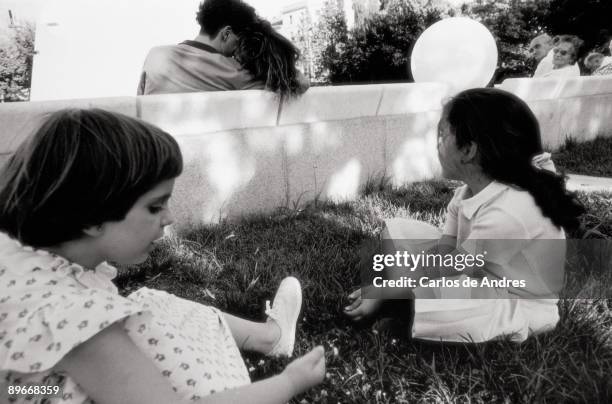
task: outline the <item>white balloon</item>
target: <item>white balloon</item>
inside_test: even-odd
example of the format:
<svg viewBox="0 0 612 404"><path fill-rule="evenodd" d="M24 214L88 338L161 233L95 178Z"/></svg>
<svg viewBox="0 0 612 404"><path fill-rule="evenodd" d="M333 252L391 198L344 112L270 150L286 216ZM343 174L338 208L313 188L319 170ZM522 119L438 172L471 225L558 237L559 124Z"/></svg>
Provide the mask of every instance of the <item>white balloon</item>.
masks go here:
<svg viewBox="0 0 612 404"><path fill-rule="evenodd" d="M498 54L497 48L494 38L486 27L477 21L464 17L454 17L445 19L435 23L424 31L417 40L413 49L411 57L411 64L412 74L415 82L444 82L449 84L454 93L470 88L487 86L493 76L497 64Z"/></svg>

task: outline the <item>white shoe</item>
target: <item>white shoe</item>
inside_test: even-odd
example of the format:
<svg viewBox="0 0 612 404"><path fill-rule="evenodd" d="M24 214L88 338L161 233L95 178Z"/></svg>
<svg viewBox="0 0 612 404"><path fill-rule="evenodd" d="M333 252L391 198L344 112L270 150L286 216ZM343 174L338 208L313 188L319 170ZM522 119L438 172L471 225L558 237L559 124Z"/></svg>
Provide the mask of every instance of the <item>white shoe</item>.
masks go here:
<svg viewBox="0 0 612 404"><path fill-rule="evenodd" d="M278 357L282 356L291 357L294 349L296 326L302 303L302 294L300 282L294 277L286 277L281 282L274 298L273 304L270 308L270 302L266 301L266 313L270 319L276 322L280 329L280 335L279 339L267 356L271 356Z"/></svg>

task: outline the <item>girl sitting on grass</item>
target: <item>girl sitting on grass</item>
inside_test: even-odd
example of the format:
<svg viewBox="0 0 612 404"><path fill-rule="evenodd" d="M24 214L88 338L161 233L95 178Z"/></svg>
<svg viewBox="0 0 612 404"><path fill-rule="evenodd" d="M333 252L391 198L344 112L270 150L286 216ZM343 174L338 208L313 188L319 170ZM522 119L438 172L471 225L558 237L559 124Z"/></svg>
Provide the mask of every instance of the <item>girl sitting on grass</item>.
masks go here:
<svg viewBox="0 0 612 404"><path fill-rule="evenodd" d="M433 264L407 269L391 259L386 269L388 279L399 279L403 276L413 279L413 287L388 287L383 289L369 285L348 295L350 302L344 313L354 320L362 320L382 310L398 313L399 302L392 303L390 299L406 299L401 316L411 324L411 337L438 341L479 342L508 336L515 341L524 341L529 335L552 329L559 320L557 301L564 279L565 245L565 231L579 226L578 217L585 210L566 189L564 178L556 173L549 159L543 158L539 126L535 116L524 102L512 94L496 89L473 89L460 92L444 106L442 117L438 125L438 154L443 177L463 182L448 205L445 227L442 232L429 224L405 219L387 220L383 234L383 254L394 254L398 251L429 257ZM507 286L490 287L490 281L511 281ZM468 277L478 284L461 288ZM440 257L449 263L440 265ZM468 262L466 256L476 257Z"/></svg>
<svg viewBox="0 0 612 404"><path fill-rule="evenodd" d="M289 364L281 374L252 384L238 349L251 350L274 356L292 356L296 324L301 305L301 288L296 278L287 278L281 283L264 323L251 322L163 292L144 288L125 298L119 295L112 281L118 271L106 262L132 264L144 261L173 220L167 206L176 179L182 170L182 158L176 140L156 127L129 117L100 110L66 110L52 114L34 135L21 145L0 173L0 283L3 292L0 301L0 376L4 386L0 394L0 402L29 402L29 397L15 392L15 386L41 385L60 386L62 402L131 403L169 403L190 402L213 403L285 403L295 395L321 382L325 372L323 350L320 346Z"/></svg>

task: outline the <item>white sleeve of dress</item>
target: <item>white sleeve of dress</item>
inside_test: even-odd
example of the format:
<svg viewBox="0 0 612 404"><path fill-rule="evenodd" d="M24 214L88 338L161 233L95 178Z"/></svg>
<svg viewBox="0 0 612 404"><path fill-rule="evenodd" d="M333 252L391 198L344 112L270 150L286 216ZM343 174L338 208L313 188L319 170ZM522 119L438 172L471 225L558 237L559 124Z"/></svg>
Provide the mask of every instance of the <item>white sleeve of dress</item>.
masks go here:
<svg viewBox="0 0 612 404"><path fill-rule="evenodd" d="M461 196L463 192L464 187L460 187L455 190L453 197L449 203L446 210L446 215L445 222L443 230L443 234L451 236L456 237L458 233L458 223L459 205L461 201Z"/></svg>
<svg viewBox="0 0 612 404"><path fill-rule="evenodd" d="M474 220L469 238L463 241L461 245L462 249L469 253L474 255L483 254L487 263L486 270L497 275L501 275L503 268L515 255L521 251L528 242L528 232L519 220L504 210L498 207L488 207L479 212Z"/></svg>

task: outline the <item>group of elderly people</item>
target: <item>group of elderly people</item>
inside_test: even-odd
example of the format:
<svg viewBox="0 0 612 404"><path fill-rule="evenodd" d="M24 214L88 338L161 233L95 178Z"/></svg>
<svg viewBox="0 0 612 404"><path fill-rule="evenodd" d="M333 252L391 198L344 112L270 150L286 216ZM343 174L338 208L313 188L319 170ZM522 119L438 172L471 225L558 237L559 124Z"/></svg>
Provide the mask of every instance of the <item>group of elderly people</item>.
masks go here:
<svg viewBox="0 0 612 404"><path fill-rule="evenodd" d="M533 78L558 77L573 77L580 76L581 72L577 62L580 48L582 47L584 42L575 35L559 35L552 38L545 33L534 38L529 45L529 52L532 58L536 59L537 65ZM585 73L589 75L599 75L612 74L612 56L606 56L602 53L598 52L590 52L584 60ZM609 46L612 55L612 41L610 41Z"/></svg>

